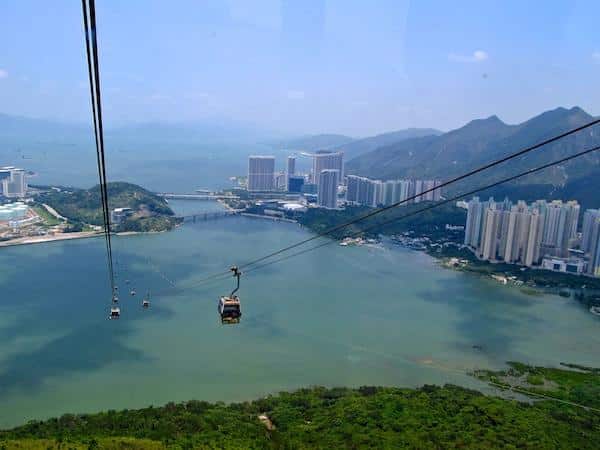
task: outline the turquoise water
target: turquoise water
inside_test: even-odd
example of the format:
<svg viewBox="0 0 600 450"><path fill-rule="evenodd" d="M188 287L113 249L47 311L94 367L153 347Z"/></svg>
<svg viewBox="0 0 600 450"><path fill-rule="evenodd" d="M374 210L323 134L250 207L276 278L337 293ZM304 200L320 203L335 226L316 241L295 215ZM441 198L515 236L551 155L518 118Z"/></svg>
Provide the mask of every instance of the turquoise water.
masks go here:
<svg viewBox="0 0 600 450"><path fill-rule="evenodd" d="M554 365L562 361L597 365L600 358L600 321L574 301L556 296L531 297L493 282L441 268L429 256L390 245L354 247L329 246L242 277L243 318L239 326L221 326L216 313L217 297L233 289L233 279L194 287L201 278L308 236L309 232L294 224L238 217L186 225L172 232L114 238L120 280L129 279L140 293L134 299L122 291L122 319L107 321L109 302L103 242L97 238L0 249L0 427L69 412L89 412L105 409L132 408L190 399L235 401L307 385L386 385L417 386L427 383L453 383L482 388L464 372L477 367L496 368L509 359ZM220 208L216 203L171 202L176 211ZM141 310L141 293L152 290L151 309ZM167 279L184 289L174 290Z"/></svg>

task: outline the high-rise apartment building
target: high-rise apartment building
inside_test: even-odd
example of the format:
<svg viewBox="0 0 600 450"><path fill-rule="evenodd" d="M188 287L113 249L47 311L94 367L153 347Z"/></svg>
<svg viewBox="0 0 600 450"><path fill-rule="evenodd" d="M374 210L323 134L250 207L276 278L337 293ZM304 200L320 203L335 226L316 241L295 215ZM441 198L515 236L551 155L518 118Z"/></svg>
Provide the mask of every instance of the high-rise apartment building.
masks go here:
<svg viewBox="0 0 600 450"><path fill-rule="evenodd" d="M289 181L291 177L295 175L295 171L296 159L294 156L288 156L287 160L286 173L286 188L289 192L290 190L289 185Z"/></svg>
<svg viewBox="0 0 600 450"><path fill-rule="evenodd" d="M320 172L318 190L317 204L322 207L332 209L337 208L337 190L339 183L340 172L338 170L330 169L325 169Z"/></svg>
<svg viewBox="0 0 600 450"><path fill-rule="evenodd" d="M272 156L249 156L248 182L247 187L248 191L260 192L261 191L272 191L274 188L274 178L275 158Z"/></svg>
<svg viewBox="0 0 600 450"><path fill-rule="evenodd" d="M535 202L540 206L540 211L543 217L542 253L545 255L564 257L568 256L568 250L571 240L577 237L577 230L580 207L576 201L571 201L564 203L558 199L549 203L542 201Z"/></svg>
<svg viewBox="0 0 600 450"><path fill-rule="evenodd" d="M589 254L592 250L592 240L593 228L595 223L600 216L600 210L596 209L589 209L584 212L583 220L581 249L585 254Z"/></svg>
<svg viewBox="0 0 600 450"><path fill-rule="evenodd" d="M0 195L10 198L21 198L26 196L28 186L27 185L25 170L11 166L10 166L0 168Z"/></svg>
<svg viewBox="0 0 600 450"><path fill-rule="evenodd" d="M321 151L314 154L313 165L313 173L315 184L320 184L320 175L323 170L338 170L339 176L338 182L341 182L343 175L343 160L344 152L337 152Z"/></svg>
<svg viewBox="0 0 600 450"><path fill-rule="evenodd" d="M587 273L596 276L600 276L600 217L595 217L592 221L589 234L589 241L588 245L589 249L589 258L587 268Z"/></svg>
<svg viewBox="0 0 600 450"><path fill-rule="evenodd" d="M346 200L351 203L365 205L375 207L379 205L388 206L402 201L403 202L415 195L417 187L422 193L425 185L432 189L440 185L439 180L393 180L381 181L353 175L347 176L347 187ZM441 190L438 189L420 197L424 200L430 200L439 201L441 198Z"/></svg>
<svg viewBox="0 0 600 450"><path fill-rule="evenodd" d="M549 204L543 201L538 201L528 206L523 200L514 205L507 199L502 202L494 202L493 198L486 202L481 202L477 196L468 203L464 243L470 247L483 259L511 263L517 263L527 266L538 265L544 253L544 248L567 253L570 239L576 234L577 219L575 214L580 206L575 202L553 202ZM543 239L553 244L542 247ZM547 231L546 226L552 228Z"/></svg>

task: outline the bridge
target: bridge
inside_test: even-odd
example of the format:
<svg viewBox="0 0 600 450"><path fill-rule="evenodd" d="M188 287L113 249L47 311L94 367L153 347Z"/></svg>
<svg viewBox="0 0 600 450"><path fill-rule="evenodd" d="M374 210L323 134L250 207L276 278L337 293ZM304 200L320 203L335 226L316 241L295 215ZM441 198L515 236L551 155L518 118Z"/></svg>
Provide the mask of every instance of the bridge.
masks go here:
<svg viewBox="0 0 600 450"><path fill-rule="evenodd" d="M235 199L239 199L239 196L222 194L210 193L154 193L158 196L167 199L193 200L216 200Z"/></svg>
<svg viewBox="0 0 600 450"><path fill-rule="evenodd" d="M201 221L205 221L218 219L232 216L240 214L239 212L234 210L228 210L224 211L218 211L202 212L178 216L178 218L183 219L184 222L190 222L195 223Z"/></svg>

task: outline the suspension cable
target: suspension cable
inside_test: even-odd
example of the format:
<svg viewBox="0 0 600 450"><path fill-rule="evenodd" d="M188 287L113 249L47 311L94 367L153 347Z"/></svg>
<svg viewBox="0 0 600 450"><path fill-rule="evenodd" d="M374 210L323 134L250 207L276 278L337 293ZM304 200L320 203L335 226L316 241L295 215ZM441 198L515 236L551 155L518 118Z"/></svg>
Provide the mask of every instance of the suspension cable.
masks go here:
<svg viewBox="0 0 600 450"><path fill-rule="evenodd" d="M381 228L390 224L441 206L448 203L459 200L463 198L514 180L566 162L593 152L600 150L600 146L596 146L549 163L524 171L520 173L460 194L412 212L360 230L350 234L348 237L354 237L377 228ZM246 273L250 273L263 268L306 253L336 242L336 240L329 240L321 244L265 263L254 267L247 270Z"/></svg>
<svg viewBox="0 0 600 450"><path fill-rule="evenodd" d="M382 207L346 222L332 227L322 232L256 259L239 265L243 269L290 250L322 237L329 235L348 226L409 202L424 195L448 186L508 161L523 155L569 136L600 123L600 117L578 127L577 127L522 149L509 155L503 157L448 180L439 185L407 198L384 207Z"/></svg>
<svg viewBox="0 0 600 450"><path fill-rule="evenodd" d="M99 182L99 188L102 206L104 233L106 246L109 277L111 289L111 295L115 295L116 290L111 237L107 184L102 115L100 82L98 54L97 35L95 5L95 0L82 0L83 19L85 32L86 50L90 87L90 91L97 159Z"/></svg>

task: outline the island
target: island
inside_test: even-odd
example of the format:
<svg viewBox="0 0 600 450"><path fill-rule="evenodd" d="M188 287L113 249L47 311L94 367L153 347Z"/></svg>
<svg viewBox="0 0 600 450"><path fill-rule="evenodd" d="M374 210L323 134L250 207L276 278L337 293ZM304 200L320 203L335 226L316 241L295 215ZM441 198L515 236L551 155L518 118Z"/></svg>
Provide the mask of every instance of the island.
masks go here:
<svg viewBox="0 0 600 450"><path fill-rule="evenodd" d="M525 448L548 449L563 448L600 449L600 370L566 363L560 368L536 367L510 362L509 369L500 371L478 371L472 374L481 381L488 394L449 384L444 386L426 385L416 389L393 387L362 386L357 388L313 387L268 396L254 401L229 404L193 400L134 410L108 411L91 414L69 414L43 421L31 421L20 427L0 432L0 448L61 449L119 448L140 449L181 449L185 448L262 449L292 448L297 449L372 448Z"/></svg>

